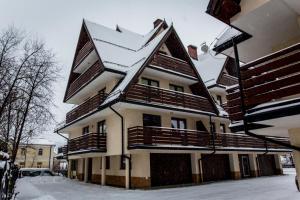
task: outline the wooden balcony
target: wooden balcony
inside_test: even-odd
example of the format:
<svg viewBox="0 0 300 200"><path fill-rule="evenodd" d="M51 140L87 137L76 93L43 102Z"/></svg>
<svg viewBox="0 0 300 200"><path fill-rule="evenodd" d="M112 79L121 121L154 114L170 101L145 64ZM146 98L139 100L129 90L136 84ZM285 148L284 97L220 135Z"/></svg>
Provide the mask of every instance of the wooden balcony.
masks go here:
<svg viewBox="0 0 300 200"><path fill-rule="evenodd" d="M89 68L84 72L77 78L72 82L70 84L68 88L66 99L70 98L73 95L77 92L86 84L94 78L101 74L104 70L104 67L97 61Z"/></svg>
<svg viewBox="0 0 300 200"><path fill-rule="evenodd" d="M130 149L148 146L157 147L183 147L189 146L205 148L212 148L213 144L213 139L212 135L207 132L193 130L177 129L161 127L147 127L138 126L134 127L128 128L128 146ZM241 134L225 133L215 133L215 145L218 149L227 148L258 148L262 149L266 148L266 144L268 149L286 149L285 147L268 142L266 143L262 140L256 138ZM288 143L288 141L280 137L280 140Z"/></svg>
<svg viewBox="0 0 300 200"><path fill-rule="evenodd" d="M75 59L74 64L74 70L82 60L93 50L93 46L91 41L88 41L78 52Z"/></svg>
<svg viewBox="0 0 300 200"><path fill-rule="evenodd" d="M137 101L149 104L153 103L156 104L168 106L173 106L191 109L208 112L215 112L210 102L206 98L199 96L170 90L139 84L135 84L130 88L128 92L125 96L126 100L131 101Z"/></svg>
<svg viewBox="0 0 300 200"><path fill-rule="evenodd" d="M156 54L154 57L153 61L150 63L153 65L165 68L166 69L181 73L187 75L194 77L197 77L195 72L193 69L186 61L175 58L161 54Z"/></svg>
<svg viewBox="0 0 300 200"><path fill-rule="evenodd" d="M75 108L67 113L66 118L66 124L67 124L90 112L98 108L106 98L108 94L101 92L96 95L92 97L83 103L79 105Z"/></svg>
<svg viewBox="0 0 300 200"><path fill-rule="evenodd" d="M68 150L68 145L63 145L65 146L58 147L58 154L62 154L63 155L58 158L67 158Z"/></svg>
<svg viewBox="0 0 300 200"><path fill-rule="evenodd" d="M227 74L222 74L222 75L219 81L219 84L227 86L231 86L237 84L238 84L238 80L237 78Z"/></svg>
<svg viewBox="0 0 300 200"><path fill-rule="evenodd" d="M246 112L256 106L273 101L279 101L283 98L287 99L291 96L300 94L300 44L298 44L293 46L257 60L247 64L241 68L242 91L243 91L244 101ZM231 119L236 121L242 119L243 117L241 110L241 101L239 87L227 89L228 94L227 97L228 101L229 113Z"/></svg>
<svg viewBox="0 0 300 200"><path fill-rule="evenodd" d="M88 133L83 135L69 140L68 147L69 145L69 154L73 152L84 151L89 151L106 152L106 135L104 135L97 133Z"/></svg>

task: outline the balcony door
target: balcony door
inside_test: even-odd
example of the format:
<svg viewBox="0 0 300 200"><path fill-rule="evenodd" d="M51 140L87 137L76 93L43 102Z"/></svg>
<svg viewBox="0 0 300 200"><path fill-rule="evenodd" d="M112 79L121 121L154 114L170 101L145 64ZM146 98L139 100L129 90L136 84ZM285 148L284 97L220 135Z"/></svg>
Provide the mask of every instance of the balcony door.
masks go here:
<svg viewBox="0 0 300 200"><path fill-rule="evenodd" d="M157 129L151 128L152 127L161 127L161 117L158 115L143 114L143 126L148 128L144 128L144 144L148 144L151 145L153 140L152 139L156 137L154 136L160 133L157 133Z"/></svg>
<svg viewBox="0 0 300 200"><path fill-rule="evenodd" d="M187 134L185 130L186 128L187 130L186 119L176 118L171 118L171 126L173 129L173 139L176 140L176 138L182 141L182 145L187 145L188 143L188 139ZM181 130L178 130L179 129Z"/></svg>

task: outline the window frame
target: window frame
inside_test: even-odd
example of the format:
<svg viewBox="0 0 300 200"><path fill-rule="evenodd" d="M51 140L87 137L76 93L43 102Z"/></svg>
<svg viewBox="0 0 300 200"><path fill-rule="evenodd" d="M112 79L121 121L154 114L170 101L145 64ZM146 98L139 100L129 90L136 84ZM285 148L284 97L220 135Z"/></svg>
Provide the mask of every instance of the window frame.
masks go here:
<svg viewBox="0 0 300 200"><path fill-rule="evenodd" d="M226 133L226 125L224 123L220 123L220 130L222 133ZM223 130L221 128L222 126Z"/></svg>
<svg viewBox="0 0 300 200"><path fill-rule="evenodd" d="M158 87L159 89L160 85L159 81L147 78L143 77L141 79L141 83L144 85L155 87ZM157 83L157 86L155 86L150 83L154 82ZM143 81L147 81L147 84L143 83Z"/></svg>
<svg viewBox="0 0 300 200"><path fill-rule="evenodd" d="M180 92L184 93L184 87L179 85L173 84L169 84L169 89L173 91ZM181 88L182 90L183 91L179 91L178 88ZM174 89L171 89L171 87L174 87Z"/></svg>
<svg viewBox="0 0 300 200"><path fill-rule="evenodd" d="M171 119L171 127L175 129L187 129L187 120L185 118L181 118L173 117ZM177 128L174 128L173 125L172 121L175 120L177 125ZM180 121L182 121L184 125L184 128L180 128Z"/></svg>
<svg viewBox="0 0 300 200"><path fill-rule="evenodd" d="M216 95L217 104L218 102L220 106L221 105L223 104L222 97L221 95Z"/></svg>
<svg viewBox="0 0 300 200"><path fill-rule="evenodd" d="M38 156L43 156L43 148L39 148L38 151Z"/></svg>
<svg viewBox="0 0 300 200"><path fill-rule="evenodd" d="M106 135L107 128L106 123L106 121L104 120L97 122L97 133L102 135ZM100 128L101 126L101 130L100 132Z"/></svg>
<svg viewBox="0 0 300 200"><path fill-rule="evenodd" d="M89 126L86 126L82 128L82 135L88 134L89 132ZM87 130L87 131L86 132L86 130Z"/></svg>

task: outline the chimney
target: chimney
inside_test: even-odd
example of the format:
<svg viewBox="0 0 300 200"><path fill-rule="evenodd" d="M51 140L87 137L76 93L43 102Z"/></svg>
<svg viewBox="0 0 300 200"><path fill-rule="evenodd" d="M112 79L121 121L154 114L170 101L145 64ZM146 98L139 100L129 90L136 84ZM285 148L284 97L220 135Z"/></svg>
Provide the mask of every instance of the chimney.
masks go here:
<svg viewBox="0 0 300 200"><path fill-rule="evenodd" d="M153 23L154 24L154 28L155 28L162 22L164 21L160 19L156 19Z"/></svg>
<svg viewBox="0 0 300 200"><path fill-rule="evenodd" d="M192 58L196 60L198 60L197 47L193 45L190 45L186 48L188 48L188 53L190 56Z"/></svg>

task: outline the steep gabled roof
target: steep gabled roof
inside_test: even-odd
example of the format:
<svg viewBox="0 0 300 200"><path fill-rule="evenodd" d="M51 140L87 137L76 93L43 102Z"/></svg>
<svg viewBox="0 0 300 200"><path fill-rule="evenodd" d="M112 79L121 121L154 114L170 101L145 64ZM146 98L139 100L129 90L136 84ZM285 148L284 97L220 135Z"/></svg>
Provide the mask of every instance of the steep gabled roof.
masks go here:
<svg viewBox="0 0 300 200"><path fill-rule="evenodd" d="M213 56L214 52L209 52L201 54L198 56L198 60L192 59L196 67L206 86L209 87L215 85L216 85L220 75L224 68L227 58L226 56L220 54L216 56Z"/></svg>

